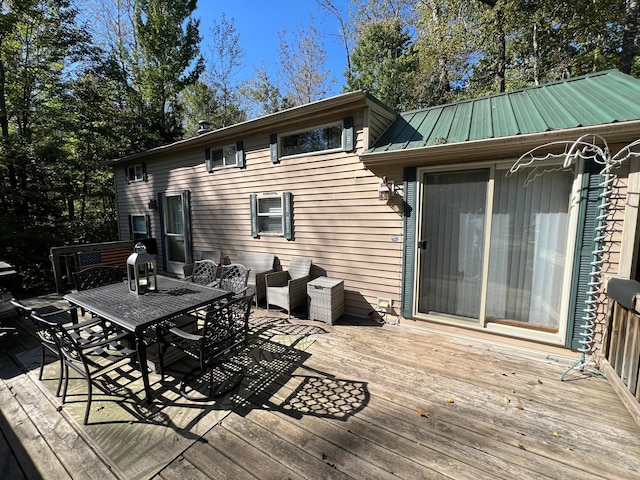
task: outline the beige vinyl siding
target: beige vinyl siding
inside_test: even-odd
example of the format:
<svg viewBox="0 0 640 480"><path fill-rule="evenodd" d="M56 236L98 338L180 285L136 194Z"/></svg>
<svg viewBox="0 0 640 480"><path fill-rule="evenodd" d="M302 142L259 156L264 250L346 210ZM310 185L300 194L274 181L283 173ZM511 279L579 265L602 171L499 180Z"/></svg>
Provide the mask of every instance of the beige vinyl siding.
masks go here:
<svg viewBox="0 0 640 480"><path fill-rule="evenodd" d="M187 150L179 155L161 156L146 159L148 182L124 185L124 168L121 175L116 170L121 238L128 238L127 214L140 212L131 210L138 203L142 203L144 214L150 214L152 219L152 234L160 241L160 222L158 212L147 209L149 198L156 198L158 192L189 190L191 194L191 220L194 257L198 259L201 251L218 247L229 260L234 262L239 250L276 254L284 270L288 268L291 256L307 256L328 276L345 279L345 308L348 315L366 316L376 303L376 297L391 297L394 301L394 309L399 313L400 279L402 255L402 213L396 204L378 201L379 177L364 167L357 156L365 144L362 110L354 116L356 153L336 152L285 159L276 164L271 163L269 148L269 135L264 132L235 140L244 142L246 169L226 168L207 173L204 166L204 148ZM293 193L294 241L288 241L282 237L263 236L256 239L251 236L250 193L285 192ZM290 130L317 126L314 121L287 125L287 129L275 128L273 132L283 134ZM331 121L340 121L346 116L342 113Z"/></svg>

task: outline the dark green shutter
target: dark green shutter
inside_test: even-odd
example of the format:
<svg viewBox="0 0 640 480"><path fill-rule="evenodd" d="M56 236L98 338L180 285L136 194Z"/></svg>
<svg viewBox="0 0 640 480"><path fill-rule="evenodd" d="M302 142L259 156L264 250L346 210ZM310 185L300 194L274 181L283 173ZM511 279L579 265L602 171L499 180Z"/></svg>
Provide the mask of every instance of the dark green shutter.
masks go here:
<svg viewBox="0 0 640 480"><path fill-rule="evenodd" d="M182 193L183 206L184 226L185 248L185 253L186 257L185 262L187 264L193 263L193 251L191 227L191 219L190 196L190 191L185 189Z"/></svg>
<svg viewBox="0 0 640 480"><path fill-rule="evenodd" d="M147 238L151 238L152 237L151 232L151 222L150 215L145 215L146 223L146 228Z"/></svg>
<svg viewBox="0 0 640 480"><path fill-rule="evenodd" d="M213 169L213 163L211 159L211 149L207 147L204 151L205 161L205 168L208 173L211 173Z"/></svg>
<svg viewBox="0 0 640 480"><path fill-rule="evenodd" d="M245 167L245 158L244 154L243 143L242 141L238 141L236 144L236 162L238 167L243 168Z"/></svg>
<svg viewBox="0 0 640 480"><path fill-rule="evenodd" d="M129 229L129 234L130 240L134 240L134 234L133 221L133 217L132 215L128 215Z"/></svg>
<svg viewBox="0 0 640 480"><path fill-rule="evenodd" d="M574 263L570 305L570 314L568 319L566 347L576 349L580 347L579 341L583 330L585 312L586 302L588 298L589 284L591 277L593 254L595 246L595 231L599 209L602 177L599 173L603 166L591 160L586 160L581 191L576 249L574 257Z"/></svg>
<svg viewBox="0 0 640 480"><path fill-rule="evenodd" d="M274 164L279 162L278 155L278 147L277 140L278 138L277 134L273 134L271 135L270 136L270 154L271 160Z"/></svg>
<svg viewBox="0 0 640 480"><path fill-rule="evenodd" d="M125 181L126 184L130 184L129 171L129 167L127 166L128 167L124 167Z"/></svg>
<svg viewBox="0 0 640 480"><path fill-rule="evenodd" d="M148 181L148 177L147 173L146 164L145 162L142 162L141 165L143 176L143 181L146 182Z"/></svg>
<svg viewBox="0 0 640 480"><path fill-rule="evenodd" d="M354 132L353 117L351 116L343 119L343 133L342 137L343 143L343 150L347 152L353 151L354 147Z"/></svg>
<svg viewBox="0 0 640 480"><path fill-rule="evenodd" d="M282 195L283 221L283 231L284 237L288 240L293 240L293 209L292 196L291 192L284 192Z"/></svg>
<svg viewBox="0 0 640 480"><path fill-rule="evenodd" d="M164 211L164 198L163 194L159 192L157 195L158 199L158 213L160 221L161 228L160 229L160 240L162 251L162 259L163 271L167 272L167 253L165 250L166 243L165 242L165 227L163 209Z"/></svg>
<svg viewBox="0 0 640 480"><path fill-rule="evenodd" d="M414 272L417 234L417 191L418 187L417 176L417 170L415 167L405 168L404 175L404 190L403 235L403 253L401 297L402 301L402 315L407 318L413 316L414 290Z"/></svg>
<svg viewBox="0 0 640 480"><path fill-rule="evenodd" d="M258 238L259 234L258 225L257 199L257 194L250 194L250 203L251 225L251 234L253 238Z"/></svg>

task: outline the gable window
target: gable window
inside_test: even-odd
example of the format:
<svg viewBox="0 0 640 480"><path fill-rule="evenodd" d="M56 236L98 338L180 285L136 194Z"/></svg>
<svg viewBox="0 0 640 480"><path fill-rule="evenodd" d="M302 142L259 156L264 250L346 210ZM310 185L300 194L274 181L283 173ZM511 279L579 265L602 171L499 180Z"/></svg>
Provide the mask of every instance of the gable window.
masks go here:
<svg viewBox="0 0 640 480"><path fill-rule="evenodd" d="M255 239L261 235L272 236L283 236L288 239L292 239L293 235L292 228L292 195L289 191L281 194L277 193L254 194L250 195L251 207L251 217L252 235Z"/></svg>
<svg viewBox="0 0 640 480"><path fill-rule="evenodd" d="M146 163L142 163L125 167L125 171L126 183L145 181L147 181Z"/></svg>
<svg viewBox="0 0 640 480"><path fill-rule="evenodd" d="M150 220L148 215L129 215L130 238L133 240L138 240L150 238Z"/></svg>
<svg viewBox="0 0 640 480"><path fill-rule="evenodd" d="M353 121L353 117L346 117L342 121L310 129L279 135L273 133L270 137L270 145L271 159L273 163L278 163L280 158L285 157L289 157L335 151L352 151L354 147Z"/></svg>
<svg viewBox="0 0 640 480"><path fill-rule="evenodd" d="M244 167L244 159L243 142L238 142L234 144L231 144L216 148L205 149L205 164L207 172L212 172L213 170L228 167Z"/></svg>

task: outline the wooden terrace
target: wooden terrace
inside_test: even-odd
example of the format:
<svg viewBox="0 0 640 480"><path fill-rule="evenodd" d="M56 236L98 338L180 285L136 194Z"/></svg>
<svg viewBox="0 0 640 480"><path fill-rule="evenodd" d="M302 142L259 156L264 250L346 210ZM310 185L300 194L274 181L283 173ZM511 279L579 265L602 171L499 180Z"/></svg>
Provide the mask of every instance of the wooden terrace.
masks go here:
<svg viewBox="0 0 640 480"><path fill-rule="evenodd" d="M192 479L450 479L640 479L640 429L605 378L590 371L571 373L561 382L561 378L578 355L549 348L538 350L465 335L436 333L415 322L382 325L342 321L333 326L317 322L276 318L284 336L301 332L314 341L296 359L292 367L259 386L207 428L188 438L168 426L155 429L175 444L166 454L166 465L154 472L151 446L137 457L135 474L127 473L119 456L102 448L109 422L83 426L71 414L73 403L63 405L38 377L36 368L23 368L22 352L37 349L37 342L23 325L4 321L0 333L1 376L0 389L0 477L6 479L107 479L111 478ZM119 426L117 442L125 442L138 423L134 420ZM266 311L259 309L252 313L253 322L265 322Z"/></svg>

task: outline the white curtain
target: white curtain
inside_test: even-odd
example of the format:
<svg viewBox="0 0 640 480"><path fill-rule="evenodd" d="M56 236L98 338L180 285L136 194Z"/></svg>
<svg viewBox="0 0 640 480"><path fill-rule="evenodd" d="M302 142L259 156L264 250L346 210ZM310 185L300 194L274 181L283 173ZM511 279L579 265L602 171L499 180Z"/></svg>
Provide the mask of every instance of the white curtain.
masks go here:
<svg viewBox="0 0 640 480"><path fill-rule="evenodd" d="M560 313L558 309L561 299L566 244L569 198L572 182L571 172L556 171L536 177L534 181L527 183L528 172L524 170L507 178L501 171L496 174L493 206L486 316L547 326L557 327Z"/></svg>

